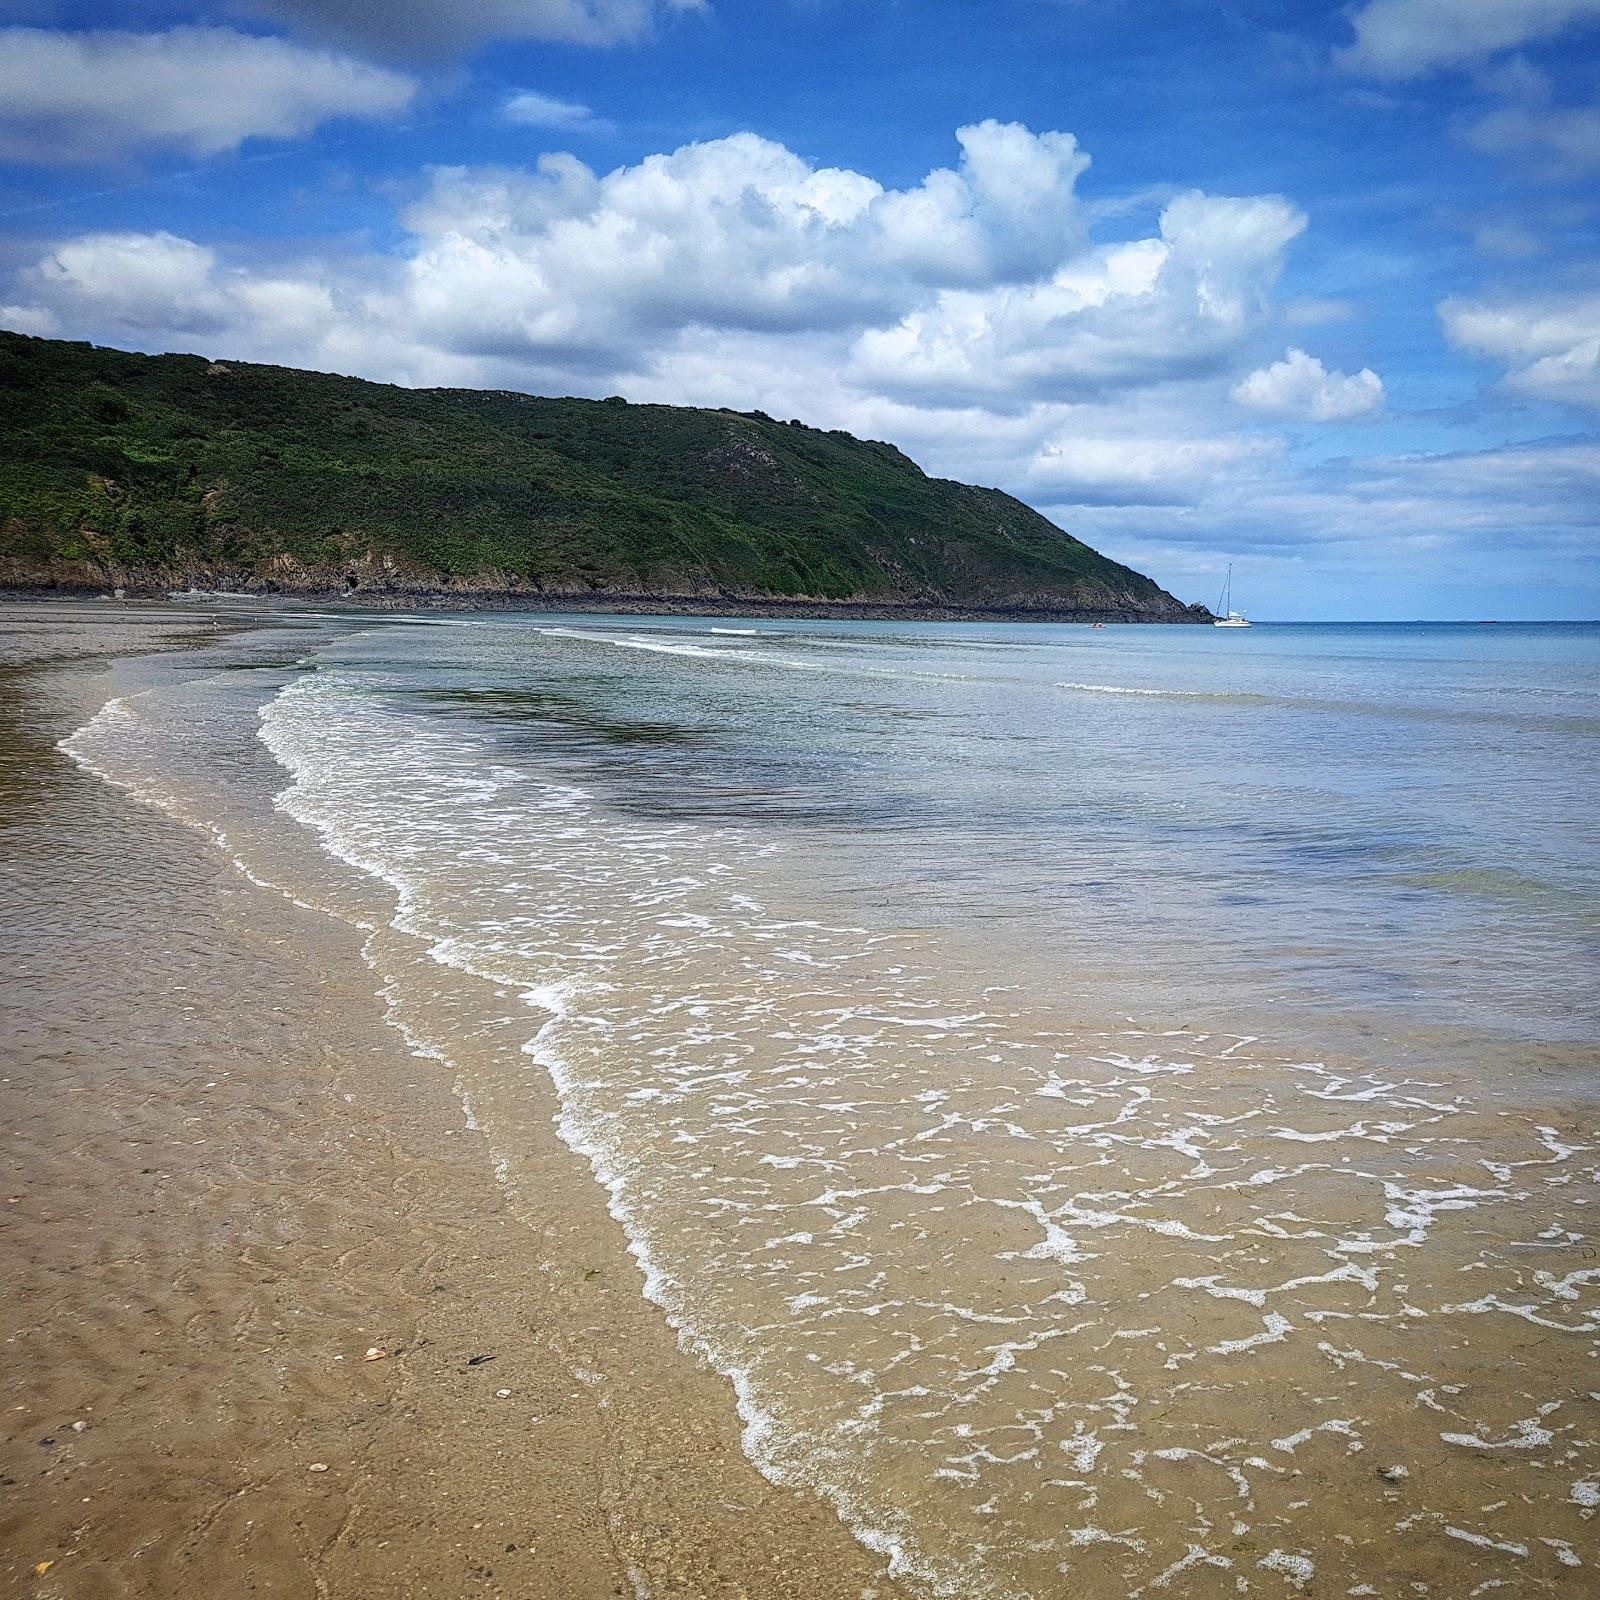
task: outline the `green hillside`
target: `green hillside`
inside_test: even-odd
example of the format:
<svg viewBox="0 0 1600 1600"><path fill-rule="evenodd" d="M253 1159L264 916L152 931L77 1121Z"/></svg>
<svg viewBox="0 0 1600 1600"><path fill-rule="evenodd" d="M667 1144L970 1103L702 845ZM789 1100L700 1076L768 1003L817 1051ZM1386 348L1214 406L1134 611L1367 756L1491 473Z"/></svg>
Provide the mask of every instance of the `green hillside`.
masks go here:
<svg viewBox="0 0 1600 1600"><path fill-rule="evenodd" d="M191 585L314 594L338 591L470 599L814 603L1189 620L1197 616L1140 573L1108 560L1001 491L930 478L893 446L748 413L459 390L415 390L296 370L187 356L148 356L0 332L0 585L158 591Z"/></svg>

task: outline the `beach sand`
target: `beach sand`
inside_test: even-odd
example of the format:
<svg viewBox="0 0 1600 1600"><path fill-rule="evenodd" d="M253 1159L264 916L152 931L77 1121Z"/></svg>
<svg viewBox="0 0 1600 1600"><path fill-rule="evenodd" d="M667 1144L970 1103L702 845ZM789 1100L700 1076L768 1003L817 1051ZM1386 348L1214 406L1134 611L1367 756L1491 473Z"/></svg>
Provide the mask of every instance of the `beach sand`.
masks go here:
<svg viewBox="0 0 1600 1600"><path fill-rule="evenodd" d="M15 603L0 610L0 869L5 897L0 1212L0 1591L40 1596L804 1596L894 1596L882 1567L814 1496L773 1488L743 1457L732 1389L684 1355L641 1283L599 1187L545 1119L533 1119L524 1164L540 1177L510 1195L437 1064L413 1055L385 1019L352 930L248 881L202 836L78 769L54 746L105 701L116 659L165 649L164 673L210 670L250 643L247 623L177 608Z"/></svg>

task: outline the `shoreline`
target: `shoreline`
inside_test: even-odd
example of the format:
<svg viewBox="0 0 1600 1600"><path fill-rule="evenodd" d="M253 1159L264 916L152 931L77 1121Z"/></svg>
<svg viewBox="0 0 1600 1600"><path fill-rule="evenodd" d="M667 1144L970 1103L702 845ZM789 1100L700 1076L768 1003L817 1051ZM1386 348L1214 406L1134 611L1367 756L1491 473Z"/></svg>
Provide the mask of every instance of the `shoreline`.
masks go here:
<svg viewBox="0 0 1600 1600"><path fill-rule="evenodd" d="M216 590L178 591L160 583L130 587L121 599L131 603L187 606L255 604L271 609L308 605L327 606L357 615L416 610L727 617L808 621L827 620L1056 623L1076 624L1207 625L1214 619L1203 605L1176 615L1153 615L1129 609L959 605L939 603L900 603L749 597L628 594L578 594L437 588ZM115 602L120 598L105 585L7 585L0 585L0 604Z"/></svg>
<svg viewBox="0 0 1600 1600"><path fill-rule="evenodd" d="M75 1593L469 1594L847 1597L901 1592L819 1498L771 1485L743 1455L733 1388L686 1354L642 1287L604 1191L556 1135L554 1090L530 1074L518 1092L543 1107L499 1182L494 1153L438 1063L419 1059L389 1022L354 929L249 881L200 834L75 766L54 746L117 690L101 669L114 660L122 680L165 683L246 664L274 622L175 607L114 612L55 604L0 613L59 632L57 659L6 671L10 720L31 732L8 752L4 871L29 902L37 951L10 997L9 1140L0 1235L14 1267L0 1296L9 1344L0 1468L12 1484L0 1571L19 1593L67 1581ZM217 621L231 634L195 653L156 636Z"/></svg>

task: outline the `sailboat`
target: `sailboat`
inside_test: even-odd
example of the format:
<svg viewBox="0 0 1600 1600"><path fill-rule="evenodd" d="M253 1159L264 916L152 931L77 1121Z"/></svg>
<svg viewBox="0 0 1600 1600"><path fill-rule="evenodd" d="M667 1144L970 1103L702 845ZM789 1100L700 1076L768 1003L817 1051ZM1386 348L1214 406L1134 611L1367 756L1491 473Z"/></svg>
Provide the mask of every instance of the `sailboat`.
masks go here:
<svg viewBox="0 0 1600 1600"><path fill-rule="evenodd" d="M1227 568L1227 574L1218 609L1219 613L1214 619L1214 627L1246 628L1252 625L1243 614L1231 609L1231 583L1232 563Z"/></svg>

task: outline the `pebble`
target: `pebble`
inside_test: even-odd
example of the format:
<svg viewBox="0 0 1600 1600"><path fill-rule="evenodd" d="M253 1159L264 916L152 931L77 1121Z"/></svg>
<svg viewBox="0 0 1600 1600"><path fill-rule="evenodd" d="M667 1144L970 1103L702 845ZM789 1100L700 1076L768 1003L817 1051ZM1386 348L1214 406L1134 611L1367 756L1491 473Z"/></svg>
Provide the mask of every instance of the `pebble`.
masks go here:
<svg viewBox="0 0 1600 1600"><path fill-rule="evenodd" d="M496 1391L496 1397L502 1399L511 1398L512 1392L509 1388L503 1388Z"/></svg>
<svg viewBox="0 0 1600 1600"><path fill-rule="evenodd" d="M1410 1477L1409 1469L1402 1465L1394 1465L1380 1471L1379 1476L1384 1480L1392 1483L1404 1481Z"/></svg>

